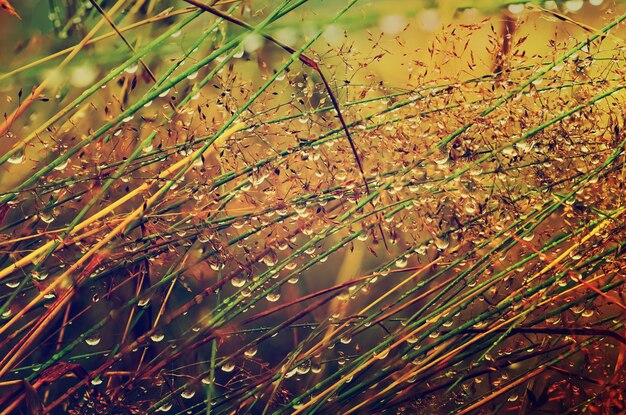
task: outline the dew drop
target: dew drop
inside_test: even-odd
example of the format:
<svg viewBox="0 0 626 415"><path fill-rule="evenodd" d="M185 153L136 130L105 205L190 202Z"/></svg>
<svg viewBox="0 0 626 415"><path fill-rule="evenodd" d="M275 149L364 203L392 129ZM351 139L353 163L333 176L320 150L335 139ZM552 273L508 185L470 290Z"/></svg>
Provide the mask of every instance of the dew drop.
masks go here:
<svg viewBox="0 0 626 415"><path fill-rule="evenodd" d="M101 338L97 336L93 336L85 339L85 343L90 346L95 346L99 344L101 340Z"/></svg>
<svg viewBox="0 0 626 415"><path fill-rule="evenodd" d="M38 215L41 221L48 224L54 221L55 219L55 217L51 214L49 212L43 211L38 214Z"/></svg>
<svg viewBox="0 0 626 415"><path fill-rule="evenodd" d="M181 397L185 399L190 399L194 397L196 393L194 390L186 390L182 392L181 393Z"/></svg>
<svg viewBox="0 0 626 415"><path fill-rule="evenodd" d="M440 238L435 238L434 240L435 244L439 250L444 250L448 247L450 243L449 240L439 239Z"/></svg>
<svg viewBox="0 0 626 415"><path fill-rule="evenodd" d="M48 277L48 273L46 272L31 271L31 277L36 280L38 281L42 281L46 279Z"/></svg>
<svg viewBox="0 0 626 415"><path fill-rule="evenodd" d="M139 300L137 304L138 307L145 307L149 305L150 303L150 299L151 298L147 297Z"/></svg>
<svg viewBox="0 0 626 415"><path fill-rule="evenodd" d="M18 149L20 150L15 151L7 160L9 163L14 164L21 164L24 160L24 153L23 149Z"/></svg>
<svg viewBox="0 0 626 415"><path fill-rule="evenodd" d="M61 171L62 171L67 167L70 162L70 160L69 158L62 162L58 165L54 167L54 170Z"/></svg>
<svg viewBox="0 0 626 415"><path fill-rule="evenodd" d="M398 268L404 268L407 266L408 262L407 258L403 257L398 259L395 261L395 266Z"/></svg>
<svg viewBox="0 0 626 415"><path fill-rule="evenodd" d="M247 357L252 357L256 355L258 350L256 347L253 347L248 349L244 352L244 355Z"/></svg>
<svg viewBox="0 0 626 415"><path fill-rule="evenodd" d="M231 285L237 288L243 287L245 284L246 280L243 278L237 277L235 277L231 279Z"/></svg>
<svg viewBox="0 0 626 415"><path fill-rule="evenodd" d="M274 250L270 250L262 259L263 263L267 266L269 267L274 266L277 262L277 255L275 251Z"/></svg>
<svg viewBox="0 0 626 415"><path fill-rule="evenodd" d="M224 372L228 373L233 371L235 369L235 365L234 362L228 361L229 362L225 362L221 367L221 370Z"/></svg>
<svg viewBox="0 0 626 415"><path fill-rule="evenodd" d="M375 353L374 357L379 360L385 359L389 354L391 349L387 348L377 353Z"/></svg>
<svg viewBox="0 0 626 415"><path fill-rule="evenodd" d="M280 298L280 294L278 293L270 293L266 296L266 300L270 302L277 302Z"/></svg>
<svg viewBox="0 0 626 415"><path fill-rule="evenodd" d="M309 373L311 369L311 362L308 360L301 363L301 364L296 367L296 370L297 374L303 375Z"/></svg>
<svg viewBox="0 0 626 415"><path fill-rule="evenodd" d="M124 71L129 74L133 74L137 72L139 65L137 64L133 64L127 67L126 67Z"/></svg>
<svg viewBox="0 0 626 415"><path fill-rule="evenodd" d="M17 288L19 286L20 282L16 280L17 281L10 281L5 283L5 285L9 288L14 289L12 288Z"/></svg>

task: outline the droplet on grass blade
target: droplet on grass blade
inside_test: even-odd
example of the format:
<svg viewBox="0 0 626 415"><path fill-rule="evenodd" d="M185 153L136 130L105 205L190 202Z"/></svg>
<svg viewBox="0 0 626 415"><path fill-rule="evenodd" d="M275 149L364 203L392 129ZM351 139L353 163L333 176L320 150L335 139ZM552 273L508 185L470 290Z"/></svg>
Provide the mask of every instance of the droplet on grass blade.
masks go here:
<svg viewBox="0 0 626 415"><path fill-rule="evenodd" d="M382 360L389 356L390 350L391 349L387 348L383 350L374 354L374 357L379 360Z"/></svg>
<svg viewBox="0 0 626 415"><path fill-rule="evenodd" d="M181 397L183 397L185 399L190 399L194 397L196 393L194 390L186 390L182 392L181 393Z"/></svg>
<svg viewBox="0 0 626 415"><path fill-rule="evenodd" d="M139 65L137 64L132 64L125 68L124 71L129 74L133 74L136 73L139 67Z"/></svg>
<svg viewBox="0 0 626 415"><path fill-rule="evenodd" d="M266 300L270 302L277 302L280 298L280 294L278 293L270 293L266 296Z"/></svg>
<svg viewBox="0 0 626 415"><path fill-rule="evenodd" d="M235 368L235 366L234 362L230 361L226 361L221 367L221 370L224 372L228 373L232 372Z"/></svg>
<svg viewBox="0 0 626 415"><path fill-rule="evenodd" d="M9 163L14 164L20 164L24 161L25 155L24 151L23 149L19 149L13 153L7 160Z"/></svg>
<svg viewBox="0 0 626 415"><path fill-rule="evenodd" d="M90 346L95 346L99 344L101 340L102 339L98 336L93 336L85 339L85 343Z"/></svg>
<svg viewBox="0 0 626 415"><path fill-rule="evenodd" d="M67 167L70 162L70 160L69 158L67 159L56 166L55 165L54 170L61 171L62 171Z"/></svg>
<svg viewBox="0 0 626 415"><path fill-rule="evenodd" d="M16 281L9 281L4 284L9 288L13 289L18 287L20 283L18 280L14 280Z"/></svg>

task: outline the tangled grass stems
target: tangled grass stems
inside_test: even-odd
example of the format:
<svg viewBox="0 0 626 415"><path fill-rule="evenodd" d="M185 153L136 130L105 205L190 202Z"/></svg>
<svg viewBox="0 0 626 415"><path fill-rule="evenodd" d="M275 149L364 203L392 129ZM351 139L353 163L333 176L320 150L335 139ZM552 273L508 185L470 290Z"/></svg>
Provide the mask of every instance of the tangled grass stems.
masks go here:
<svg viewBox="0 0 626 415"><path fill-rule="evenodd" d="M446 42L432 45L430 64L418 53L407 85L393 86L356 74L387 53L384 36L367 40L374 46L361 57L345 37L340 46L322 45L335 24L352 22L352 31L378 20L376 12L358 21L353 18L358 1L312 20L312 32L273 57L272 45L253 46L266 35L284 45L282 30L296 28L297 14L315 10L304 0L252 8L238 1L220 8L244 29L187 8L158 11L142 6L102 10L128 43L109 57L111 69L84 88L74 88L33 125L15 117L2 167L23 174L26 180L2 187L2 287L0 305L3 359L0 363L3 414L35 405L41 413L138 412L217 413L426 412L439 413L555 409L554 396L570 408L597 408L617 401L623 324L622 263L623 207L619 190L623 169L623 48L616 42L622 14L599 30L568 17L567 23L584 32L575 44L553 42L554 55L524 55L514 49L497 72L438 77L437 55L451 56L466 35L479 37L486 23L441 29ZM93 28L99 12L57 1L54 14L81 17L82 23L58 25L57 36L73 36L74 27L85 27L79 45L23 65L2 80L45 78L42 64L63 55L108 52ZM297 62L302 54L323 69L329 81ZM363 166L358 167L344 133L356 137ZM382 229L389 242L387 251L378 245L375 229ZM563 383L591 384L590 397ZM572 369L567 365L582 360L595 363ZM341 75L344 66L355 68L354 75ZM615 374L598 375L599 368L612 368ZM492 45L504 42L493 29ZM153 83L140 61L155 74ZM556 15L536 8L532 13Z"/></svg>

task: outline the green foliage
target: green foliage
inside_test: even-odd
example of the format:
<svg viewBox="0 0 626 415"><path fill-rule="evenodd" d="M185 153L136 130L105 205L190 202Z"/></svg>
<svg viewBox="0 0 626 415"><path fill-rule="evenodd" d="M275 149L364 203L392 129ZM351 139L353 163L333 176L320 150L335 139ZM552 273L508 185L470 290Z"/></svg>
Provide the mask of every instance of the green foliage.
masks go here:
<svg viewBox="0 0 626 415"><path fill-rule="evenodd" d="M192 414L445 413L620 413L624 394L625 310L623 289L624 205L624 50L619 32L626 17L605 6L594 10L602 29L562 13L577 7L569 2L505 8L482 4L496 16L454 10L463 24L442 25L424 48L414 48L409 40L426 32L433 10L413 3L390 14L376 3L285 1L263 2L49 2L53 33L6 55L29 58L0 76L0 88L8 96L0 161L0 413L188 413ZM531 29L548 17L570 37L549 39ZM18 10L27 25L29 12Z"/></svg>

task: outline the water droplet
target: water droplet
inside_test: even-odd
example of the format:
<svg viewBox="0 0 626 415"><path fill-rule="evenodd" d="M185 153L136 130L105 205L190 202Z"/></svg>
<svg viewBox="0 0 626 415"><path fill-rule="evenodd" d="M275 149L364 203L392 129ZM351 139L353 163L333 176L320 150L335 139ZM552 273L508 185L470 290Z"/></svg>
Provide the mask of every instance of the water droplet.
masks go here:
<svg viewBox="0 0 626 415"><path fill-rule="evenodd" d="M245 285L246 281L244 278L239 277L235 277L231 279L231 285L237 288L243 287Z"/></svg>
<svg viewBox="0 0 626 415"><path fill-rule="evenodd" d="M270 293L266 296L266 300L270 302L277 302L280 298L280 294L278 293Z"/></svg>
<svg viewBox="0 0 626 415"><path fill-rule="evenodd" d="M25 154L23 149L17 149L7 160L8 162L12 164L21 164L24 160L24 158Z"/></svg>
<svg viewBox="0 0 626 415"><path fill-rule="evenodd" d="M233 371L235 369L235 365L234 362L230 361L226 361L221 367L221 370L228 373Z"/></svg>
<svg viewBox="0 0 626 415"><path fill-rule="evenodd" d="M16 281L9 281L4 284L9 288L13 289L18 287L20 283L18 280L14 280Z"/></svg>
<svg viewBox="0 0 626 415"><path fill-rule="evenodd" d="M262 258L263 263L269 267L274 266L277 262L278 261L276 252L275 251L270 249L268 253Z"/></svg>
<svg viewBox="0 0 626 415"><path fill-rule="evenodd" d="M62 171L67 167L70 162L70 160L69 158L62 162L58 165L54 167L54 170L61 171Z"/></svg>
<svg viewBox="0 0 626 415"><path fill-rule="evenodd" d="M293 369L287 372L284 377L288 379L289 378L293 377L297 372L297 368L293 368Z"/></svg>
<svg viewBox="0 0 626 415"><path fill-rule="evenodd" d="M517 152L515 148L511 147L507 147L501 150L501 151L504 156L511 158L517 156Z"/></svg>
<svg viewBox="0 0 626 415"><path fill-rule="evenodd" d="M50 212L42 211L38 214L38 215L41 221L45 223L50 223L54 221L56 219L55 218Z"/></svg>
<svg viewBox="0 0 626 415"><path fill-rule="evenodd" d="M126 67L124 71L129 74L133 74L137 72L139 65L135 63L135 64L130 65L127 67Z"/></svg>
<svg viewBox="0 0 626 415"><path fill-rule="evenodd" d="M35 270L31 271L31 277L36 280L38 281L42 281L46 279L48 277L48 273L44 271L33 271Z"/></svg>
<svg viewBox="0 0 626 415"><path fill-rule="evenodd" d="M252 357L256 355L257 353L257 347L253 347L248 349L244 352L244 355L248 357Z"/></svg>
<svg viewBox="0 0 626 415"><path fill-rule="evenodd" d="M303 375L309 373L311 369L311 362L308 360L306 360L296 367L296 372L301 375Z"/></svg>
<svg viewBox="0 0 626 415"><path fill-rule="evenodd" d="M145 307L149 305L150 303L150 299L149 297L145 297L140 299L137 304L138 307Z"/></svg>
<svg viewBox="0 0 626 415"><path fill-rule="evenodd" d="M408 262L407 258L405 257L401 257L395 261L395 266L398 268L404 268L407 266Z"/></svg>
<svg viewBox="0 0 626 415"><path fill-rule="evenodd" d="M342 181L346 180L347 176L347 174L346 170L342 169L339 169L335 175L335 177L337 180Z"/></svg>
<svg viewBox="0 0 626 415"><path fill-rule="evenodd" d="M592 309L586 309L581 313L582 317L588 318L593 316L594 312L594 310Z"/></svg>
<svg viewBox="0 0 626 415"><path fill-rule="evenodd" d="M95 346L99 344L101 340L102 339L98 336L93 336L85 339L85 343L90 346Z"/></svg>
<svg viewBox="0 0 626 415"><path fill-rule="evenodd" d="M435 244L439 250L444 250L448 247L450 243L449 240L446 240L435 237L434 240Z"/></svg>
<svg viewBox="0 0 626 415"><path fill-rule="evenodd" d="M152 334L150 337L151 340L156 343L160 342L164 339L165 335L162 333L157 333L159 332Z"/></svg>
<svg viewBox="0 0 626 415"><path fill-rule="evenodd" d="M352 337L348 334L345 334L347 335L343 335L340 339L340 342L343 344L348 344L352 341Z"/></svg>
<svg viewBox="0 0 626 415"><path fill-rule="evenodd" d="M387 348L377 353L375 353L374 357L379 360L385 359L389 354L391 349Z"/></svg>
<svg viewBox="0 0 626 415"><path fill-rule="evenodd" d="M186 390L182 392L181 393L181 397L183 397L185 399L190 399L194 397L196 393L194 390Z"/></svg>

